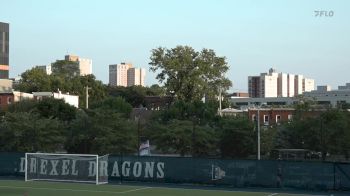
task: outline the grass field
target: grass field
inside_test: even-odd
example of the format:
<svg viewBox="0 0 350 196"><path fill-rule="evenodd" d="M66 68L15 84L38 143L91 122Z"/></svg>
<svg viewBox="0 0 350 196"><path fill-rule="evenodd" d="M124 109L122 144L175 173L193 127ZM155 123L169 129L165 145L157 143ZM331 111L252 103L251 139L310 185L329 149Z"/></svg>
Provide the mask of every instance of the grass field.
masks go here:
<svg viewBox="0 0 350 196"><path fill-rule="evenodd" d="M28 182L12 180L0 180L0 196L81 196L109 196L114 195L137 196L230 196L300 196L319 195L317 196L343 195L347 195L349 194L319 193L288 193L270 190L264 190L260 191L255 189L250 191L241 191L233 189L227 190L202 189L188 188L179 188L147 186L120 185L116 184L98 185L89 184L71 183L45 182L42 181Z"/></svg>

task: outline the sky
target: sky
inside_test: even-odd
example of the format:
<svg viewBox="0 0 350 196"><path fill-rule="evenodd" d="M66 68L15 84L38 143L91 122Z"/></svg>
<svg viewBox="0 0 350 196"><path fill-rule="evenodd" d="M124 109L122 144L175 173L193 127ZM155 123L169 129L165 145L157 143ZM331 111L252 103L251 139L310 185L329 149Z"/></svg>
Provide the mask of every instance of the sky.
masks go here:
<svg viewBox="0 0 350 196"><path fill-rule="evenodd" d="M10 77L14 77L36 65L47 65L58 59L63 59L65 54L74 54L84 58L93 59L93 74L104 83L108 83L108 65L123 62L132 62L135 67L145 68L148 72L146 76L146 85L157 84L156 74L149 72L149 66L151 50L158 47L174 48L178 45L187 45L199 50L203 48L213 49L218 56L225 56L230 67L226 75L233 83L232 91L247 91L247 78L251 75L258 75L272 67L279 72L298 74L315 79L316 85L331 85L333 89L350 81L350 1L346 0L208 0L0 0L0 21L10 23ZM316 16L316 11L324 11L332 16Z"/></svg>

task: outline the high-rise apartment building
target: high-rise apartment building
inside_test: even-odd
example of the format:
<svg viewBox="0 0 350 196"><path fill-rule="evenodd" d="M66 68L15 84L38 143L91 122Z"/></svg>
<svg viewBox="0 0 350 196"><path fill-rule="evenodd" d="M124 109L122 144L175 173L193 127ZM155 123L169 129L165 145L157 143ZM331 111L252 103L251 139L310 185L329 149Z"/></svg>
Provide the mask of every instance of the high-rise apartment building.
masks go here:
<svg viewBox="0 0 350 196"><path fill-rule="evenodd" d="M123 86L127 87L128 86L139 85L144 86L145 74L145 69L139 68L133 68L133 65L130 63L122 63L118 64L115 64L109 65L109 85L114 86Z"/></svg>
<svg viewBox="0 0 350 196"><path fill-rule="evenodd" d="M127 84L128 86L132 86L137 85L144 86L145 73L145 69L141 68L129 68L127 71Z"/></svg>
<svg viewBox="0 0 350 196"><path fill-rule="evenodd" d="M249 76L248 79L248 91L249 97L261 97L260 90L260 76Z"/></svg>
<svg viewBox="0 0 350 196"><path fill-rule="evenodd" d="M9 77L9 24L7 23L0 22L0 79L8 79Z"/></svg>
<svg viewBox="0 0 350 196"><path fill-rule="evenodd" d="M270 69L269 74L263 73L265 74L261 74L260 79L260 93L262 97L277 97L278 95L278 73L274 72L276 71L272 69Z"/></svg>
<svg viewBox="0 0 350 196"><path fill-rule="evenodd" d="M132 64L128 63L123 63L119 64L115 64L109 65L109 84L112 86L128 86L127 74L128 70L128 69L132 67Z"/></svg>
<svg viewBox="0 0 350 196"><path fill-rule="evenodd" d="M79 66L80 75L83 76L87 75L92 74L92 60L90 59L80 58L79 56L71 55L66 55L65 58L66 62L67 61L77 62Z"/></svg>
<svg viewBox="0 0 350 196"><path fill-rule="evenodd" d="M275 69L270 69L268 73L261 73L260 76L248 76L248 89L250 97L262 97L260 98L269 97L293 97L302 93L311 91L315 89L315 83L313 79L309 79L305 78L301 75L297 75L284 73L277 73Z"/></svg>

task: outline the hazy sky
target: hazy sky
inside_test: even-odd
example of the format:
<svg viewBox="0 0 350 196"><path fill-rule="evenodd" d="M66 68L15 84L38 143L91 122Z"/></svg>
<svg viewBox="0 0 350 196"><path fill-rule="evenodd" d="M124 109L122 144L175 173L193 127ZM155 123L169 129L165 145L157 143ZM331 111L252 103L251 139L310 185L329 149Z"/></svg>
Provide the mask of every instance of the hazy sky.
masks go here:
<svg viewBox="0 0 350 196"><path fill-rule="evenodd" d="M62 59L67 53L74 54L93 60L93 72L99 80L108 83L108 65L123 62L131 62L137 67L149 68L150 50L160 46L171 48L177 45L189 45L198 50L205 48L214 49L219 56L226 56L230 69L227 75L234 85L233 90L247 90L247 75L256 75L273 67L279 72L284 72L304 75L315 79L317 85L330 84L334 88L350 81L350 1L346 0L212 0L97 0L0 0L0 21L10 23L10 76L14 77L35 65L49 64L57 59ZM323 11L334 12L333 17L315 17L315 11ZM146 85L157 83L153 73L147 73Z"/></svg>

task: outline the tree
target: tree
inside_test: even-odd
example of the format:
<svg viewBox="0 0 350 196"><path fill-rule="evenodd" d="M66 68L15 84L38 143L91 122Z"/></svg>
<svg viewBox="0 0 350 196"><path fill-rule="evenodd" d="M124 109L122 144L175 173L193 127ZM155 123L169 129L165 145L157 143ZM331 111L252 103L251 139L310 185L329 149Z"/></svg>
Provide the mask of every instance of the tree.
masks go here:
<svg viewBox="0 0 350 196"><path fill-rule="evenodd" d="M123 98L135 108L145 105L145 96L149 95L148 94L148 93L152 93L147 87L139 86L132 86L128 87L118 86L108 86L108 94L113 97L121 97Z"/></svg>
<svg viewBox="0 0 350 196"><path fill-rule="evenodd" d="M21 74L21 79L18 85L14 86L15 89L17 89L22 92L32 93L33 92L47 91L51 91L51 81L50 76L47 75L42 69L36 68L31 68L33 69L28 70Z"/></svg>
<svg viewBox="0 0 350 196"><path fill-rule="evenodd" d="M59 99L49 98L45 98L39 101L37 100L24 100L11 104L8 109L9 112L17 113L20 112L26 112L38 115L43 118L48 118L57 119L61 121L70 121L75 118L75 115L77 110L75 107L68 104L63 101L65 100Z"/></svg>
<svg viewBox="0 0 350 196"><path fill-rule="evenodd" d="M190 120L194 122L195 124L199 124L204 125L212 123L215 120L217 112L218 104L214 102L210 102L204 103L200 101L189 102L181 101L183 100L178 100L166 110L160 112L159 117L163 122L169 121L174 119L183 120Z"/></svg>
<svg viewBox="0 0 350 196"><path fill-rule="evenodd" d="M255 139L253 131L253 125L247 120L249 119L238 117L240 118L232 117L223 117L219 122L217 129L220 134L219 145L220 150L222 158L245 158L254 153Z"/></svg>
<svg viewBox="0 0 350 196"><path fill-rule="evenodd" d="M222 75L229 69L225 57L218 57L213 50L205 49L199 52L188 46L177 46L176 48L168 49L160 47L152 50L152 53L150 58L151 62L149 64L151 65L150 70L154 72L160 71L156 77L160 83L164 83L164 86L168 94L177 96L178 99L186 101L200 100L205 96L209 98L219 94L220 89L226 90L231 86L231 82Z"/></svg>
<svg viewBox="0 0 350 196"><path fill-rule="evenodd" d="M155 145L162 153L172 153L179 154L182 156L188 155L197 156L211 155L215 153L216 147L216 136L213 129L209 127L203 126L197 126L195 127L192 121L184 120L172 120L165 123L153 122L149 124L148 128L145 132L145 136L150 139L151 144Z"/></svg>
<svg viewBox="0 0 350 196"><path fill-rule="evenodd" d="M96 109L95 110L79 111L75 120L73 120L67 133L67 137L66 148L69 153L91 153L104 154L111 153L126 154L135 153L138 148L137 145L137 136L135 123L120 116L120 114L110 110Z"/></svg>
<svg viewBox="0 0 350 196"><path fill-rule="evenodd" d="M120 97L113 98L115 97L109 97L105 99L94 103L95 104L92 104L90 108L95 109L97 108L105 110L112 110L117 113L120 113L124 115L124 117L129 117L130 114L132 110L132 106L122 98Z"/></svg>
<svg viewBox="0 0 350 196"><path fill-rule="evenodd" d="M92 75L81 76L77 76L71 79L71 89L66 89L66 92L70 92L70 93L75 95L79 95L79 106L81 107L85 107L86 105L86 88L84 87L89 87L89 103L97 102L102 100L106 98L107 96L107 89L105 85L100 81L96 80L95 76L91 74Z"/></svg>
<svg viewBox="0 0 350 196"><path fill-rule="evenodd" d="M342 155L346 158L350 157L349 156L350 144L350 121L350 117L348 113L340 110L328 110L320 115L304 118L295 119L291 122L281 127L278 133L277 142L275 146L285 148L299 148L306 149L317 152L321 152L323 160L325 160L327 154L334 155Z"/></svg>
<svg viewBox="0 0 350 196"><path fill-rule="evenodd" d="M69 79L80 75L80 71L78 62L63 60L57 60L56 62L52 64L52 74L58 76L62 77L60 78L65 78Z"/></svg>
<svg viewBox="0 0 350 196"><path fill-rule="evenodd" d="M1 121L0 128L0 151L17 152L35 152L39 151L46 152L54 152L63 149L64 140L64 136L62 126L60 122L56 119L42 118L37 114L26 112L8 112Z"/></svg>
<svg viewBox="0 0 350 196"><path fill-rule="evenodd" d="M146 95L147 94L149 96L165 96L166 94L166 90L165 88L158 85L158 84L154 84L152 85L148 88L147 89Z"/></svg>
<svg viewBox="0 0 350 196"><path fill-rule="evenodd" d="M77 110L75 107L68 104L63 101L65 100L59 99L50 98L46 98L38 102L36 110L42 117L47 118L59 119L61 121L70 121L74 119L76 114Z"/></svg>

